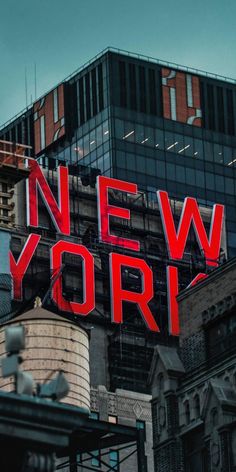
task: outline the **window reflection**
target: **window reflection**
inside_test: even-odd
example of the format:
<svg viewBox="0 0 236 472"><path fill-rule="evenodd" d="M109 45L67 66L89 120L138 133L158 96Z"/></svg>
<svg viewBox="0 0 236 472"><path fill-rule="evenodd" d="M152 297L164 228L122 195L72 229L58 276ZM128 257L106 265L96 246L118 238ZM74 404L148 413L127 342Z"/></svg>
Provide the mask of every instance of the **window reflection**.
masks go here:
<svg viewBox="0 0 236 472"><path fill-rule="evenodd" d="M103 154L104 150L99 153L99 149L96 151L101 145L106 143L109 139L109 132L108 121L106 120L103 124L98 126L93 130L85 135L75 143L68 147L64 149L64 159L65 159L74 163L83 160L83 165L90 165L91 163L95 162L97 158Z"/></svg>
<svg viewBox="0 0 236 472"><path fill-rule="evenodd" d="M195 187L196 183L195 174L195 170L190 168L186 168L186 183L189 185L194 185Z"/></svg>
<svg viewBox="0 0 236 472"><path fill-rule="evenodd" d="M204 172L199 170L196 170L196 177L197 185L202 188L205 188L205 181Z"/></svg>
<svg viewBox="0 0 236 472"><path fill-rule="evenodd" d="M232 160L232 150L231 148L227 146L223 146L223 160L225 165L229 165L229 164Z"/></svg>
<svg viewBox="0 0 236 472"><path fill-rule="evenodd" d="M82 139L78 141L77 145L72 145L72 161L76 162L77 161L78 161L84 157L83 143L83 139Z"/></svg>
<svg viewBox="0 0 236 472"><path fill-rule="evenodd" d="M197 155L194 156L194 149L193 142L193 138L188 136L184 138L185 149L183 153L185 155L191 157L197 157Z"/></svg>
<svg viewBox="0 0 236 472"><path fill-rule="evenodd" d="M107 152L104 156L104 170L105 172L111 167L110 154L108 153Z"/></svg>
<svg viewBox="0 0 236 472"><path fill-rule="evenodd" d="M193 155L194 157L199 159L203 159L203 142L199 139L194 139L194 150Z"/></svg>
<svg viewBox="0 0 236 472"><path fill-rule="evenodd" d="M102 144L103 140L102 133L102 129L101 125L97 127L96 130L96 142L97 146L95 147L99 147Z"/></svg>
<svg viewBox="0 0 236 472"><path fill-rule="evenodd" d="M213 143L209 142L204 142L204 149L205 159L209 161L213 161Z"/></svg>
<svg viewBox="0 0 236 472"><path fill-rule="evenodd" d="M184 136L179 134L175 134L174 137L174 141L177 142L177 145L172 148L174 152L178 153L179 154L184 154L185 147L184 144Z"/></svg>
<svg viewBox="0 0 236 472"><path fill-rule="evenodd" d="M180 157L185 156L191 157L195 159L205 159L206 161L215 162L219 164L236 167L236 150L229 146L223 146L219 144L199 139L194 137L162 130L127 121L116 119L115 122L115 128L116 138L139 144L160 150L176 154Z"/></svg>
<svg viewBox="0 0 236 472"><path fill-rule="evenodd" d="M149 127L146 128L146 133L145 144L149 146L154 147L154 129Z"/></svg>
<svg viewBox="0 0 236 472"><path fill-rule="evenodd" d="M166 178L166 175L165 162L160 161L156 161L156 173L157 177L159 177L163 179Z"/></svg>
<svg viewBox="0 0 236 472"><path fill-rule="evenodd" d="M164 135L163 130L156 129L155 131L154 129L154 146L156 149L160 149L163 150L164 148Z"/></svg>
<svg viewBox="0 0 236 472"><path fill-rule="evenodd" d="M177 181L182 182L180 183L185 183L185 168L181 166L178 166L177 164L176 169L176 177Z"/></svg>
<svg viewBox="0 0 236 472"><path fill-rule="evenodd" d="M102 126L103 130L103 142L107 141L109 138L109 132L108 121L105 121Z"/></svg>
<svg viewBox="0 0 236 472"><path fill-rule="evenodd" d="M94 162L94 166L100 170L101 170L101 173L105 172L104 171L104 164L103 157L102 157L98 159Z"/></svg>
<svg viewBox="0 0 236 472"><path fill-rule="evenodd" d="M174 138L173 133L167 132L165 132L165 150L169 151L173 150L173 149L177 144L178 146L178 141L175 141ZM176 151L171 151L174 152Z"/></svg>
<svg viewBox="0 0 236 472"><path fill-rule="evenodd" d="M90 134L84 136L84 155L85 157L88 153L89 155L90 150L89 135Z"/></svg>
<svg viewBox="0 0 236 472"><path fill-rule="evenodd" d="M223 152L222 145L218 144L214 144L214 161L217 163L223 163Z"/></svg>
<svg viewBox="0 0 236 472"><path fill-rule="evenodd" d="M135 131L134 130L134 126L133 124L129 122L125 122L125 126L124 127L122 139L125 140L132 142L134 142L135 139L134 138Z"/></svg>
<svg viewBox="0 0 236 472"><path fill-rule="evenodd" d="M182 146L180 150L178 150L179 155L180 153L184 153L185 150L189 149L190 145L191 144L189 144L185 145L183 148Z"/></svg>
<svg viewBox="0 0 236 472"><path fill-rule="evenodd" d="M196 138L191 136L185 136L182 134L146 126L129 121L124 121L120 119L115 119L115 136L120 140L139 144L139 145L151 148L157 151L156 157L164 160L164 153L158 151L163 151L174 154L179 157L178 163L181 165L181 156L187 156L196 160L202 159L231 167L236 167L236 149L229 146L225 146ZM111 166L110 159L108 157L110 130L107 120L85 135L75 143L65 148L61 152L61 159L67 161L74 163L83 160L83 165L90 165L103 156L103 161L99 160L99 164L102 168L104 172L108 172ZM150 160L145 164L141 163L142 157L135 156L129 164L124 163L122 167L135 170L135 167L139 167L139 172L145 172L145 166L149 175L155 172L155 165L154 161ZM184 175L182 169L178 168L178 172L179 180L184 183L195 181L195 176L193 177L191 170ZM158 173L165 177L165 167L158 169ZM202 177L200 179L200 186L204 185ZM210 189L214 186L210 184ZM220 188L223 188L221 183Z"/></svg>
<svg viewBox="0 0 236 472"><path fill-rule="evenodd" d="M94 129L91 133L90 131L89 140L89 144L90 152L94 150L96 147L96 134Z"/></svg>
<svg viewBox="0 0 236 472"><path fill-rule="evenodd" d="M125 133L124 132L124 122L122 120L116 119L115 122L115 132L116 138L121 139L123 139Z"/></svg>
<svg viewBox="0 0 236 472"><path fill-rule="evenodd" d="M236 165L236 158L234 159L228 163L228 166L232 166L235 167Z"/></svg>
<svg viewBox="0 0 236 472"><path fill-rule="evenodd" d="M139 124L135 126L135 134L136 140L135 138L136 143L143 144L144 144L146 137L145 139L144 130L144 126L143 126Z"/></svg>

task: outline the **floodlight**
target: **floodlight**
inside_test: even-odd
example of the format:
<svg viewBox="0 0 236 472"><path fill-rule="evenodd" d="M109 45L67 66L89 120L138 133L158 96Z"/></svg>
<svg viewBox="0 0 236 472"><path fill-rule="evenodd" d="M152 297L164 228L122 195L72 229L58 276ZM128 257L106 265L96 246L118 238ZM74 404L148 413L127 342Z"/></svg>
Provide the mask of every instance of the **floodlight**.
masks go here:
<svg viewBox="0 0 236 472"><path fill-rule="evenodd" d="M17 375L16 376L16 393L21 394L32 395L34 388L34 382L33 378L31 374L26 372L18 371Z"/></svg>
<svg viewBox="0 0 236 472"><path fill-rule="evenodd" d="M14 375L16 375L19 369L19 365L21 361L21 358L17 355L16 354L14 355L8 356L2 359L2 376L4 377L8 377Z"/></svg>
<svg viewBox="0 0 236 472"><path fill-rule="evenodd" d="M25 348L25 333L24 326L20 325L21 326L16 326L6 327L5 332L5 343L6 351L12 354L13 353L17 353Z"/></svg>
<svg viewBox="0 0 236 472"><path fill-rule="evenodd" d="M65 397L69 392L69 385L63 372L59 372L56 378L53 380L44 385L40 386L40 397L52 398L53 399L58 401L59 400Z"/></svg>

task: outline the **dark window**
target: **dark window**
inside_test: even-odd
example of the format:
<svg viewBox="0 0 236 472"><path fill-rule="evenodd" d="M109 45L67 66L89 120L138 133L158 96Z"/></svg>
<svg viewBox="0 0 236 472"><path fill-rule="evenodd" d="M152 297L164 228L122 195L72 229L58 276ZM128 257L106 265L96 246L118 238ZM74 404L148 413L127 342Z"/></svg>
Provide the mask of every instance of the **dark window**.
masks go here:
<svg viewBox="0 0 236 472"><path fill-rule="evenodd" d="M200 399L198 394L196 394L194 398L194 403L195 417L196 419L200 417Z"/></svg>
<svg viewBox="0 0 236 472"><path fill-rule="evenodd" d="M123 107L127 107L127 94L126 75L126 65L124 61L119 61L119 71L120 89L120 106Z"/></svg>
<svg viewBox="0 0 236 472"><path fill-rule="evenodd" d="M155 70L153 69L149 69L148 73L149 85L149 109L150 113L156 115L157 113L156 100L157 102L156 91L157 89L155 77Z"/></svg>
<svg viewBox="0 0 236 472"><path fill-rule="evenodd" d="M215 121L214 102L214 97L213 86L209 84L207 84L207 98L208 116L208 124L210 129L214 130L215 128Z"/></svg>
<svg viewBox="0 0 236 472"><path fill-rule="evenodd" d="M94 68L91 73L92 79L92 91L93 109L93 116L97 114L97 101L96 84L96 68Z"/></svg>
<svg viewBox="0 0 236 472"><path fill-rule="evenodd" d="M235 348L236 321L234 314L232 314L223 319L222 319L215 324L209 327L207 331L207 336L208 340L207 344L208 348L208 353L210 357L218 355L223 354L227 351L230 351Z"/></svg>
<svg viewBox="0 0 236 472"><path fill-rule="evenodd" d="M14 126L11 130L11 140L12 142L16 142L16 127Z"/></svg>
<svg viewBox="0 0 236 472"><path fill-rule="evenodd" d="M2 183L1 186L2 184L2 191L3 193L7 193L8 191L8 187L6 183Z"/></svg>
<svg viewBox="0 0 236 472"><path fill-rule="evenodd" d="M140 105L140 111L142 112L146 112L146 84L145 69L143 66L139 66L139 87Z"/></svg>
<svg viewBox="0 0 236 472"><path fill-rule="evenodd" d="M84 105L84 90L83 77L79 79L79 100L80 118L80 125L81 125L85 122Z"/></svg>
<svg viewBox="0 0 236 472"><path fill-rule="evenodd" d="M185 167L187 168L185 169L186 175L186 183L190 185L194 185L194 186L196 185L195 178L195 170L190 168Z"/></svg>
<svg viewBox="0 0 236 472"><path fill-rule="evenodd" d="M185 401L184 404L185 414L185 418L186 424L189 424L190 422L190 410L189 401Z"/></svg>
<svg viewBox="0 0 236 472"><path fill-rule="evenodd" d="M137 95L136 76L136 68L134 64L129 64L129 77L130 95L130 108L134 110L137 110Z"/></svg>
<svg viewBox="0 0 236 472"><path fill-rule="evenodd" d="M176 169L176 179L178 182L185 183L185 168L181 166L178 166L177 164Z"/></svg>
<svg viewBox="0 0 236 472"><path fill-rule="evenodd" d="M205 89L204 85L200 80L200 101L203 112L202 121L202 127L205 127L206 125L205 114L204 112L206 107L205 106Z"/></svg>
<svg viewBox="0 0 236 472"><path fill-rule="evenodd" d="M219 131L224 133L225 132L224 117L224 104L223 95L223 91L222 87L217 87L217 100L218 118L218 127Z"/></svg>
<svg viewBox="0 0 236 472"><path fill-rule="evenodd" d="M224 177L216 174L215 177L215 182L216 188L218 192L224 192Z"/></svg>
<svg viewBox="0 0 236 472"><path fill-rule="evenodd" d="M166 166L166 171L167 175L170 180L174 180L175 182L176 178L175 165L170 163L167 163Z"/></svg>
<svg viewBox="0 0 236 472"><path fill-rule="evenodd" d="M162 392L164 388L164 377L162 373L161 372L158 376L158 387L160 392Z"/></svg>
<svg viewBox="0 0 236 472"><path fill-rule="evenodd" d="M103 87L103 75L102 64L99 64L98 69L98 82L99 100L99 111L103 110L104 106L104 102Z"/></svg>
<svg viewBox="0 0 236 472"><path fill-rule="evenodd" d="M233 99L233 95L232 90L228 89L227 90L227 119L228 133L231 135L235 134L234 133L234 116Z"/></svg>
<svg viewBox="0 0 236 472"><path fill-rule="evenodd" d="M22 142L23 144L27 144L28 142L28 121L26 117L24 120L23 118L22 125Z"/></svg>
<svg viewBox="0 0 236 472"><path fill-rule="evenodd" d="M20 143L21 143L22 139L22 126L20 122L17 126L17 142Z"/></svg>
<svg viewBox="0 0 236 472"><path fill-rule="evenodd" d="M218 425L218 413L217 408L214 407L214 409L213 407L210 413L212 425L215 427Z"/></svg>
<svg viewBox="0 0 236 472"><path fill-rule="evenodd" d="M85 85L86 95L85 93L86 99L86 117L88 121L91 117L91 111L90 94L90 75L88 72L85 77Z"/></svg>
<svg viewBox="0 0 236 472"><path fill-rule="evenodd" d="M210 468L209 467L208 452L205 448L204 435L202 430L197 429L196 431L187 434L184 439L185 465L185 472L209 472Z"/></svg>
<svg viewBox="0 0 236 472"><path fill-rule="evenodd" d="M146 439L146 426L145 421L140 420L136 420L136 428L142 431L143 431L144 439L145 441Z"/></svg>
<svg viewBox="0 0 236 472"><path fill-rule="evenodd" d="M145 430L145 421L137 420L136 421L136 428L141 430Z"/></svg>

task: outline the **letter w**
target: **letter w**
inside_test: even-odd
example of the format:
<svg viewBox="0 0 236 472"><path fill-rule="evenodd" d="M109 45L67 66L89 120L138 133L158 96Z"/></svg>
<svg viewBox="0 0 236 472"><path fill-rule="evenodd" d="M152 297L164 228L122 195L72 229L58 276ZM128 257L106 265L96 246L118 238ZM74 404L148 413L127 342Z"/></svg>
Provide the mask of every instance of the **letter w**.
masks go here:
<svg viewBox="0 0 236 472"><path fill-rule="evenodd" d="M198 242L200 248L203 252L206 259L206 264L217 267L220 250L221 237L224 212L224 206L218 204L214 205L212 214L210 232L208 239L196 199L188 197L185 199L181 215L177 232L175 226L167 191L158 191L157 194L161 217L168 249L169 257L173 259L182 259L188 236L191 224L192 223Z"/></svg>

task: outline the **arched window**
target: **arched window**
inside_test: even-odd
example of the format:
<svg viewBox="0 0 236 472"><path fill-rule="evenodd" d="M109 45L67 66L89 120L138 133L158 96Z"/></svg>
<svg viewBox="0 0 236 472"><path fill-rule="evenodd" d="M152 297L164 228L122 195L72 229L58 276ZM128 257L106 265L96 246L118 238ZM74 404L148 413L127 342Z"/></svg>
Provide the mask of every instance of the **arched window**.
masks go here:
<svg viewBox="0 0 236 472"><path fill-rule="evenodd" d="M184 403L185 417L186 424L189 424L190 422L190 407L189 402L187 399Z"/></svg>
<svg viewBox="0 0 236 472"><path fill-rule="evenodd" d="M158 376L158 385L160 392L162 392L164 387L164 377L162 373L161 372Z"/></svg>
<svg viewBox="0 0 236 472"><path fill-rule="evenodd" d="M194 406L195 418L199 418L200 416L200 398L198 394L197 393L194 397Z"/></svg>
<svg viewBox="0 0 236 472"><path fill-rule="evenodd" d="M218 423L218 413L217 408L213 408L211 411L211 417L212 425L216 427Z"/></svg>

